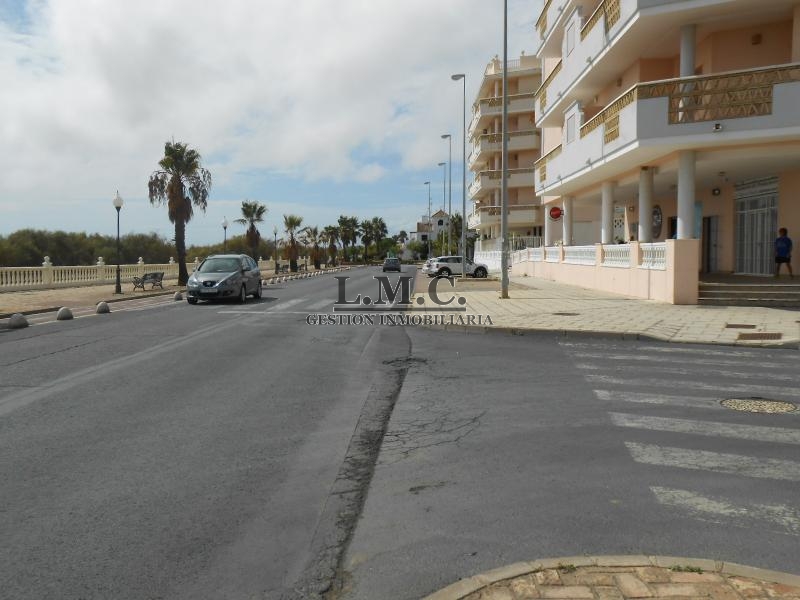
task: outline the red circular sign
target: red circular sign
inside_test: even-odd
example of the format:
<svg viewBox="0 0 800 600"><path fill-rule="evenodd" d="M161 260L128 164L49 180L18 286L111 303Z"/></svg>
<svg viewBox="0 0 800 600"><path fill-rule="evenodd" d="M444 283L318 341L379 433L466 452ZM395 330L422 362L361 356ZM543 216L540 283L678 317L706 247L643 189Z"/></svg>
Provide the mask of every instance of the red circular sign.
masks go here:
<svg viewBox="0 0 800 600"><path fill-rule="evenodd" d="M560 219L563 214L563 211L561 207L557 206L554 206L549 209L549 215L551 219L556 220Z"/></svg>

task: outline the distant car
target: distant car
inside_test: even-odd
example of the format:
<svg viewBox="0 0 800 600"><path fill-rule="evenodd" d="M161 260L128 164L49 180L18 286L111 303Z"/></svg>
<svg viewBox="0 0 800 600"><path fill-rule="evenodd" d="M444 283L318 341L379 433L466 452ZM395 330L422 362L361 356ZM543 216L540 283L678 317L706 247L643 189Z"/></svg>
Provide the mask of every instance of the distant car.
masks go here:
<svg viewBox="0 0 800 600"><path fill-rule="evenodd" d="M401 263L399 259L390 257L385 259L384 263L382 268L383 272L392 271L402 272Z"/></svg>
<svg viewBox="0 0 800 600"><path fill-rule="evenodd" d="M462 274L461 256L440 256L429 261L423 268L423 273L425 273L430 277L448 277L452 275L458 275ZM476 278L486 278L488 275L488 268L485 264L479 263L475 263L471 260L466 258L466 276L472 276Z"/></svg>
<svg viewBox="0 0 800 600"><path fill-rule="evenodd" d="M225 254L223 255L213 255L206 258L189 278L187 284L187 301L191 304L195 304L201 299L206 300L230 298L236 298L239 302L244 303L248 295L252 295L256 298L261 298L262 294L261 274L257 263L249 256L242 254Z"/></svg>

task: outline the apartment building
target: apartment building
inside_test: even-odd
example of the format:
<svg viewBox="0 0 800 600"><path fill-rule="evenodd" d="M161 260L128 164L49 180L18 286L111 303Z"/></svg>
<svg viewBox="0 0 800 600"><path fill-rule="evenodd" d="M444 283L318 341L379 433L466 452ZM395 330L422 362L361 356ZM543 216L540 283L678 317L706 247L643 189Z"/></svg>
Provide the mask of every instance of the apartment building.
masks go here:
<svg viewBox="0 0 800 600"><path fill-rule="evenodd" d="M536 162L535 192L548 207L559 207L560 219L544 218L545 249L515 257L515 270L631 295L680 303L696 303L698 273L734 273L769 276L774 272L773 241L780 226L800 239L800 0L547 0L536 24L544 80L536 94L536 126L542 129L542 156Z"/></svg>
<svg viewBox="0 0 800 600"><path fill-rule="evenodd" d="M535 191L535 162L540 156L540 134L535 125L534 103L535 95L541 84L540 61L534 56L524 56L508 61L507 83L508 143L508 228L511 247L515 249L533 244L535 238L541 238L543 231L540 202ZM468 229L476 231L475 260L488 263L491 268L499 268L500 246L502 151L502 88L503 62L496 57L487 66L473 108L468 134L473 148L467 163L474 177L468 191L472 204L472 211L468 216Z"/></svg>

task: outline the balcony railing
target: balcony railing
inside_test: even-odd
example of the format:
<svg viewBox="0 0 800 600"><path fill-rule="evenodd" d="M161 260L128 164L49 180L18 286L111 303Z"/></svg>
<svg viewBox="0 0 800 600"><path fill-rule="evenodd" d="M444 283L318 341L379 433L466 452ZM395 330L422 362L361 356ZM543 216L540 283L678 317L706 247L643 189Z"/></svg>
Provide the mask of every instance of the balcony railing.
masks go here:
<svg viewBox="0 0 800 600"><path fill-rule="evenodd" d="M640 267L643 268L658 270L662 270L666 269L666 243L662 242L663 243L643 243L639 245L642 251L642 261Z"/></svg>
<svg viewBox="0 0 800 600"><path fill-rule="evenodd" d="M538 159L534 164L534 168L538 169L540 183L546 181L547 177L547 163L559 156L562 150L562 145L558 145L546 154Z"/></svg>
<svg viewBox="0 0 800 600"><path fill-rule="evenodd" d="M605 27L606 33L619 20L621 12L620 4L620 0L603 0L596 9L582 28L580 34L581 40L584 40L594 27L601 19L605 15Z"/></svg>
<svg viewBox="0 0 800 600"><path fill-rule="evenodd" d="M575 264L594 265L596 262L596 250L594 245L587 245L583 246L564 246L564 263Z"/></svg>
<svg viewBox="0 0 800 600"><path fill-rule="evenodd" d="M501 206L492 205L494 206L482 206L475 209L468 217L468 226L473 229L482 226L499 224L502 213ZM513 226L523 224L527 225L535 223L537 221L540 205L536 204L517 205L508 205L508 218L509 224Z"/></svg>
<svg viewBox="0 0 800 600"><path fill-rule="evenodd" d="M626 244L607 244L603 246L603 257L602 266L621 267L629 268L630 264L630 250L631 246Z"/></svg>
<svg viewBox="0 0 800 600"><path fill-rule="evenodd" d="M543 113L547 104L547 91L548 87L561 71L563 62L564 61L560 60L559 61L543 82L535 94L539 101L539 109L540 113Z"/></svg>
<svg viewBox="0 0 800 600"><path fill-rule="evenodd" d="M540 133L538 130L521 130L510 132L507 137L510 151L531 150L537 149L539 145L538 140ZM494 134L483 134L478 137L469 158L468 163L473 166L483 152L498 152L502 151L502 134L498 133ZM529 142L524 138L531 138Z"/></svg>
<svg viewBox="0 0 800 600"><path fill-rule="evenodd" d="M536 22L535 26L539 33L541 39L544 39L548 29L548 21L547 17L549 8L553 0L546 0L543 7L540 15Z"/></svg>

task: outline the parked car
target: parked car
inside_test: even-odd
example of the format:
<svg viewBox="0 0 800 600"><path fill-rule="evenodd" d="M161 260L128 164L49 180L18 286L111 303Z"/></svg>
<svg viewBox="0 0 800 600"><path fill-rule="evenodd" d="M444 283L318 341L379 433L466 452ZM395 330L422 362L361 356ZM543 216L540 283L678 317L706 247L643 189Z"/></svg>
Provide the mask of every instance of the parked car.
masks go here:
<svg viewBox="0 0 800 600"><path fill-rule="evenodd" d="M385 259L384 263L382 268L383 272L392 271L402 272L400 260L398 258L390 257Z"/></svg>
<svg viewBox="0 0 800 600"><path fill-rule="evenodd" d="M423 267L422 271L430 277L438 276L443 277L454 275L458 275L462 274L461 256L441 256L436 258L432 259ZM466 276L472 276L476 278L486 278L488 275L488 268L485 264L479 263L474 263L471 259L466 258Z"/></svg>
<svg viewBox="0 0 800 600"><path fill-rule="evenodd" d="M196 304L200 299L207 300L229 298L237 298L239 302L244 303L248 295L252 295L256 298L261 298L262 292L261 274L257 262L249 256L242 254L225 254L208 256L191 275L187 283L187 301L191 304Z"/></svg>

